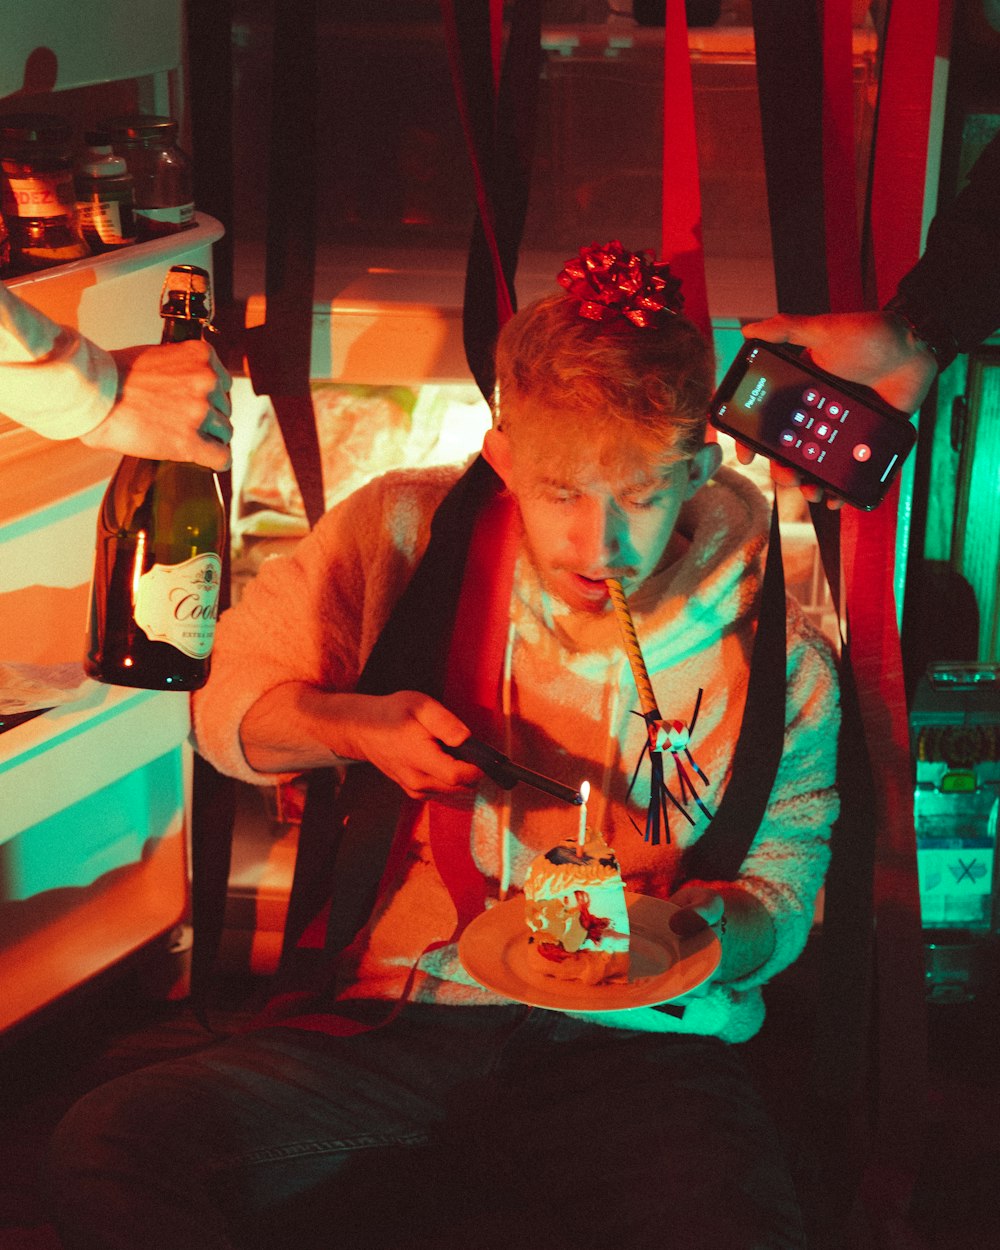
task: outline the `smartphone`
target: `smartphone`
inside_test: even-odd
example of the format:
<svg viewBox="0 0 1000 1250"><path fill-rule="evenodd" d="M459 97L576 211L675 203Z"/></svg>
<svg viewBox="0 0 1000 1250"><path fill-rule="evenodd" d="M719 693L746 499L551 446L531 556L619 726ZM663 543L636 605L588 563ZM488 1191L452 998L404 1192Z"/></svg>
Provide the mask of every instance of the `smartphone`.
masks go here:
<svg viewBox="0 0 1000 1250"><path fill-rule="evenodd" d="M742 347L712 399L710 409L711 424L753 450L792 469L857 508L870 511L882 501L915 442L916 430L906 415L886 403L871 390L825 372L786 346L750 339Z"/></svg>

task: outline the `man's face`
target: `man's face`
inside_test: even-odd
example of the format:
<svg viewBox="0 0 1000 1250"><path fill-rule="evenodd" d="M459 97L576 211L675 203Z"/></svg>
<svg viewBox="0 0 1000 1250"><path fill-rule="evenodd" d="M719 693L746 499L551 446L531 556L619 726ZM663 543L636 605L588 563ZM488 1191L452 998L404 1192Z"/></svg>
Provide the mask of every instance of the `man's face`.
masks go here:
<svg viewBox="0 0 1000 1250"><path fill-rule="evenodd" d="M518 502L528 546L544 585L575 611L602 612L610 607L604 579L618 578L628 594L671 560L670 543L681 506L713 471L716 463L712 448L679 460L667 451L658 461L626 437L588 432L585 424L574 432L565 414L531 413L522 411L513 437L493 430L487 437L485 453Z"/></svg>

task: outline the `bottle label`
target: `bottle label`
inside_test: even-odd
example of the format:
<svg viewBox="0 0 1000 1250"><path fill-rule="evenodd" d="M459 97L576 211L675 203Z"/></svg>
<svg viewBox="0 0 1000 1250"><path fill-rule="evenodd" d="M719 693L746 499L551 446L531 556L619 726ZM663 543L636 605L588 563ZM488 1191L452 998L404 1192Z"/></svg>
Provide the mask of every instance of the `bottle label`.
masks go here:
<svg viewBox="0 0 1000 1250"><path fill-rule="evenodd" d="M8 177L3 180L2 210L5 215L35 218L48 217L63 217L72 214L75 208L75 193L71 174L57 174L46 177Z"/></svg>
<svg viewBox="0 0 1000 1250"><path fill-rule="evenodd" d="M122 205L113 200L90 200L77 203L81 227L85 234L94 236L94 240L106 246L120 246L135 242L135 233L132 227L132 214L127 205L122 212Z"/></svg>
<svg viewBox="0 0 1000 1250"><path fill-rule="evenodd" d="M207 656L212 648L218 611L218 599L221 577L221 561L216 553L205 553L176 565L155 564L140 576L135 596L134 613L135 621L151 640L166 642L190 657L200 659Z"/></svg>
<svg viewBox="0 0 1000 1250"><path fill-rule="evenodd" d="M147 207L136 205L134 210L137 223L145 238L153 238L176 232L189 226L194 223L194 203L190 202L184 204L165 207Z"/></svg>

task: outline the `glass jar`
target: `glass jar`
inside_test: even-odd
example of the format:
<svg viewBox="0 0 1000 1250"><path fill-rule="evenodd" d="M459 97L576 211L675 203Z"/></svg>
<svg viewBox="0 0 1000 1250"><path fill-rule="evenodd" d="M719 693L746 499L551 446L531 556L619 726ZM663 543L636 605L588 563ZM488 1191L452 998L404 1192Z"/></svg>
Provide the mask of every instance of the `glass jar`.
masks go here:
<svg viewBox="0 0 1000 1250"><path fill-rule="evenodd" d="M98 128L106 134L115 154L124 159L134 184L134 210L138 239L143 241L174 233L194 225L193 181L190 158L177 146L178 123L170 117L145 114L133 114L104 120Z"/></svg>
<svg viewBox="0 0 1000 1250"><path fill-rule="evenodd" d="M82 234L77 213L71 161L71 127L56 115L23 113L0 117L0 168L2 172L2 199L0 205L10 235L11 269L14 273L29 272L89 256L90 250Z"/></svg>
<svg viewBox="0 0 1000 1250"><path fill-rule="evenodd" d="M137 238L134 216L134 182L123 157L115 156L106 135L90 131L85 137L86 147L77 160L74 180L78 213L83 234L92 250L99 253L135 243Z"/></svg>

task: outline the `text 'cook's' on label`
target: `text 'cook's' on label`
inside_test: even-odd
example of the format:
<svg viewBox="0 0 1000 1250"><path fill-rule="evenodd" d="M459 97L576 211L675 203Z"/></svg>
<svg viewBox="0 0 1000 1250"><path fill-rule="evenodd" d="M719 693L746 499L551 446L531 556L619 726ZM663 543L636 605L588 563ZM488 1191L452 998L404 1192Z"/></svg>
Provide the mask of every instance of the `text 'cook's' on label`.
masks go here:
<svg viewBox="0 0 1000 1250"><path fill-rule="evenodd" d="M175 565L155 564L140 576L135 598L134 613L135 621L151 641L166 642L192 658L201 659L211 652L218 613L218 600L221 577L221 560L216 553L205 553Z"/></svg>

